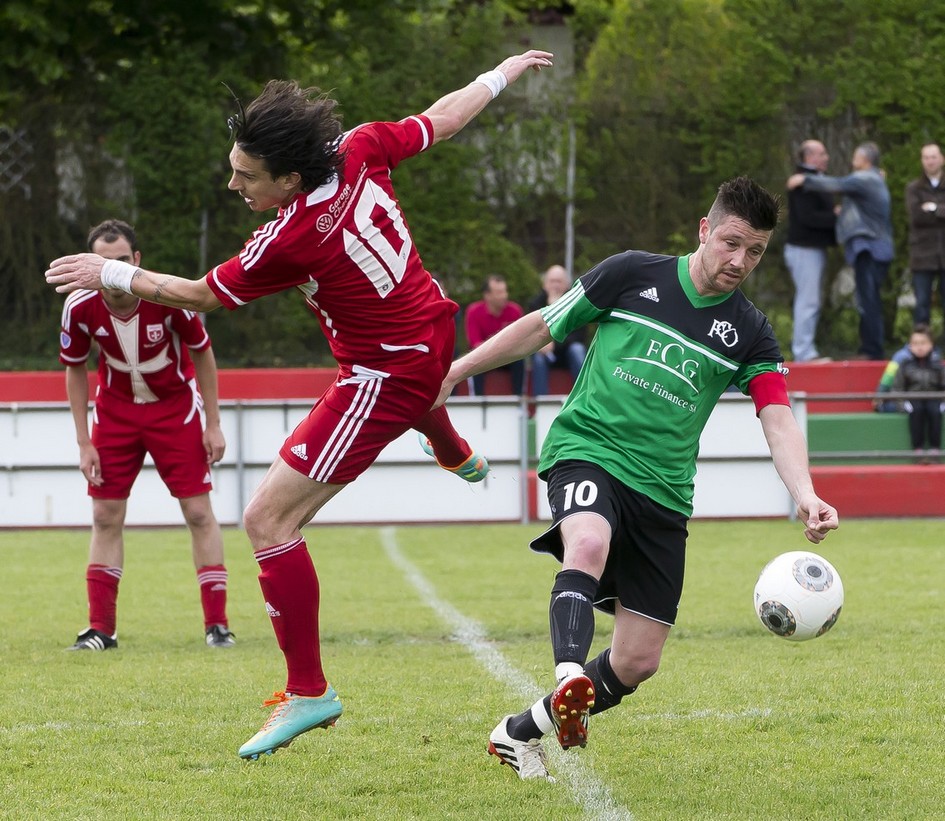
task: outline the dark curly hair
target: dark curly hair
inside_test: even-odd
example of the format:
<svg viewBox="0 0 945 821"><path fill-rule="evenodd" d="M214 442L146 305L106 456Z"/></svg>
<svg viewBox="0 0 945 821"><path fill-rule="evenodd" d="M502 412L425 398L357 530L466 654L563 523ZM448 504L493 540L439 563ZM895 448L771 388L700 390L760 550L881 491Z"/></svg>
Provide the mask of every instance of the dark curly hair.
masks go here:
<svg viewBox="0 0 945 821"><path fill-rule="evenodd" d="M316 88L301 88L296 81L270 80L255 100L228 121L232 136L239 148L247 154L263 161L273 179L294 172L300 174L303 192L314 190L332 178L340 168L343 158L339 151L339 138L342 132L340 119L335 112L337 102Z"/></svg>
<svg viewBox="0 0 945 821"><path fill-rule="evenodd" d="M714 226L725 217L734 216L744 220L755 230L772 231L777 226L781 208L781 200L779 196L773 195L747 176L741 176L725 182L719 187L717 196L707 215L710 225Z"/></svg>

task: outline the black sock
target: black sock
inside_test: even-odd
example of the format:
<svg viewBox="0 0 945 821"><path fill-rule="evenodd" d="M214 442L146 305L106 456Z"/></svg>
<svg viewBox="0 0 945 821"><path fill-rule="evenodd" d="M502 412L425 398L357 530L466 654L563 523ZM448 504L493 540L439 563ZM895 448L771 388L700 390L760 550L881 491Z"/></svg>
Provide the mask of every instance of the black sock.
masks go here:
<svg viewBox="0 0 945 821"><path fill-rule="evenodd" d="M585 666L585 673L593 682L595 689L595 703L589 712L593 715L604 711L618 705L624 696L631 694L637 689L637 685L626 685L622 683L615 673L610 663L611 648L608 648Z"/></svg>
<svg viewBox="0 0 945 821"><path fill-rule="evenodd" d="M557 574L551 594L549 614L554 661L556 665L563 662L574 662L583 666L587 658L593 638L595 626L593 604L598 588L598 580L588 574L578 570L563 570Z"/></svg>
<svg viewBox="0 0 945 821"><path fill-rule="evenodd" d="M544 733L537 725L532 717L531 708L521 713L514 716L509 719L507 726L509 734L513 739L526 742L536 738L541 738Z"/></svg>

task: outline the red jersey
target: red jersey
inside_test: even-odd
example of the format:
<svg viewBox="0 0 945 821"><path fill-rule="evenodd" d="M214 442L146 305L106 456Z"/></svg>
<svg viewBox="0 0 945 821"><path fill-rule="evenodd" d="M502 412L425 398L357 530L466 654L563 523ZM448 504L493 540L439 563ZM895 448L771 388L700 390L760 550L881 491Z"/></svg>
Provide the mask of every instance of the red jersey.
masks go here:
<svg viewBox="0 0 945 821"><path fill-rule="evenodd" d="M87 361L94 340L100 348L98 371L98 395L108 394L137 403L150 403L191 391L190 382L195 378L195 370L187 349L202 350L210 347L210 339L199 317L193 312L140 300L131 315L120 317L112 312L98 291L78 290L68 295L63 309L59 361L65 365L79 365Z"/></svg>
<svg viewBox="0 0 945 821"><path fill-rule="evenodd" d="M314 191L299 193L273 220L256 230L239 255L214 268L207 276L208 285L223 305L232 310L256 298L297 286L317 318L344 375L356 364L399 373L429 363L428 353L438 351L458 306L444 296L422 263L394 193L389 173L404 159L423 151L432 143L433 129L428 117L416 115L399 122L371 123L356 127L342 136L340 147L345 159L340 174Z"/></svg>
<svg viewBox="0 0 945 821"><path fill-rule="evenodd" d="M472 303L466 308L465 328L470 348L475 348L524 315L524 311L517 303L509 301L498 316L491 314L485 301L481 300Z"/></svg>

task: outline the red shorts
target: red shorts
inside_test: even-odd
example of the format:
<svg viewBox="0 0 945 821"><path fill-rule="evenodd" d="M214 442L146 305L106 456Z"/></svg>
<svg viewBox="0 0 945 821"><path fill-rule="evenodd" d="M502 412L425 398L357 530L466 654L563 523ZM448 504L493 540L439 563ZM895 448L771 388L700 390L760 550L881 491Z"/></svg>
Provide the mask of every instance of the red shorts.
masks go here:
<svg viewBox="0 0 945 821"><path fill-rule="evenodd" d="M93 415L92 442L99 454L103 484L97 487L89 485L88 495L102 499L126 499L142 467L146 452L150 454L162 479L174 498L187 498L209 492L212 488L206 452L203 445L202 399L195 392L183 391L180 396L151 403L138 404L109 396L97 398Z"/></svg>
<svg viewBox="0 0 945 821"><path fill-rule="evenodd" d="M280 450L280 457L293 469L319 482L345 484L352 481L369 467L385 447L415 425L430 409L438 394L445 371L440 365L427 361L424 366L406 374L389 374L356 365L350 377L342 377L331 386L287 439Z"/></svg>

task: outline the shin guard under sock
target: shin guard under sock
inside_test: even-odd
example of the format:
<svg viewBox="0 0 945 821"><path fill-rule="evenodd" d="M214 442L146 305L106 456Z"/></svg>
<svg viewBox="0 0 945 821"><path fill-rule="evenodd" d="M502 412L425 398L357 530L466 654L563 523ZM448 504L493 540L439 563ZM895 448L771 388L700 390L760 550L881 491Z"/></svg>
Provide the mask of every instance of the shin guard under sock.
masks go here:
<svg viewBox="0 0 945 821"><path fill-rule="evenodd" d="M551 593L549 617L555 666L565 662L575 663L584 666L594 635L595 624L593 604L598 588L598 580L580 570L562 570L557 575Z"/></svg>
<svg viewBox="0 0 945 821"><path fill-rule="evenodd" d="M109 636L115 635L116 625L117 600L119 585L122 574L122 568L92 563L88 565L86 574L87 592L89 608L89 627Z"/></svg>
<svg viewBox="0 0 945 821"><path fill-rule="evenodd" d="M260 566L259 582L276 637L285 657L287 668L286 692L297 695L318 696L324 694L327 685L321 665L318 626L319 587L316 573L304 539L300 537L294 541L257 550L254 555Z"/></svg>
<svg viewBox="0 0 945 821"><path fill-rule="evenodd" d="M203 566L197 570L197 576L204 616L204 623L205 629L217 624L227 627L226 607L228 574L223 564Z"/></svg>

